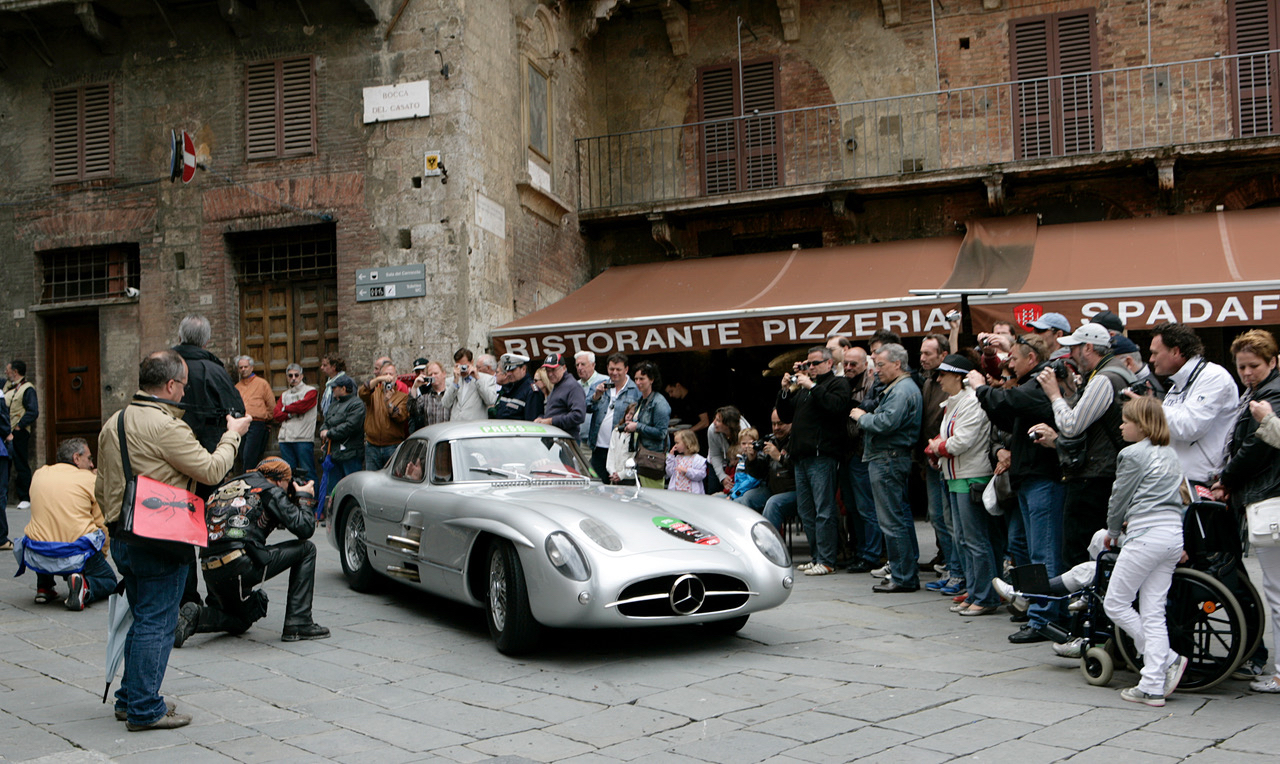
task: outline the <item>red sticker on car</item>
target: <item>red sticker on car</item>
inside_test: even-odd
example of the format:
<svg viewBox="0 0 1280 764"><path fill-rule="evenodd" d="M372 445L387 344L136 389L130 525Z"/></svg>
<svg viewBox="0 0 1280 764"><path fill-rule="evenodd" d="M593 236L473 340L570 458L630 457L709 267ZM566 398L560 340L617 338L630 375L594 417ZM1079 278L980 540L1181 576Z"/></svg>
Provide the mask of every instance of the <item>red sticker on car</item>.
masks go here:
<svg viewBox="0 0 1280 764"><path fill-rule="evenodd" d="M680 519L669 517L656 517L652 519L656 527L678 538L698 544L707 545L716 545L720 543L720 539L715 535L699 529Z"/></svg>

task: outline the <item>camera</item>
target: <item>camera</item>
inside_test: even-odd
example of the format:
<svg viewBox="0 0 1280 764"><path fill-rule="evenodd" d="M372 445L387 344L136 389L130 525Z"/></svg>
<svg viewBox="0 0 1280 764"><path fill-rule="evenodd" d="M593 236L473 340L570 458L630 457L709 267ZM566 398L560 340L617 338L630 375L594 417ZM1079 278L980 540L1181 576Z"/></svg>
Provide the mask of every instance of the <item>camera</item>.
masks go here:
<svg viewBox="0 0 1280 764"><path fill-rule="evenodd" d="M1038 431L1033 431L1027 434L1031 442L1038 442L1043 439L1043 433L1037 430Z"/></svg>
<svg viewBox="0 0 1280 764"><path fill-rule="evenodd" d="M753 441L752 446L753 450L758 453L762 452L763 447L767 444L776 442L776 438L771 434L758 440Z"/></svg>
<svg viewBox="0 0 1280 764"><path fill-rule="evenodd" d="M1070 379L1071 370L1064 359L1060 358L1049 361L1047 365L1054 373L1058 379L1064 381Z"/></svg>
<svg viewBox="0 0 1280 764"><path fill-rule="evenodd" d="M961 312L954 310L949 312L945 316L945 318L948 323L956 321L961 318Z"/></svg>
<svg viewBox="0 0 1280 764"><path fill-rule="evenodd" d="M788 375L788 384L793 386L798 384L798 379L796 374L792 373L792 374Z"/></svg>
<svg viewBox="0 0 1280 764"><path fill-rule="evenodd" d="M1152 395L1159 400L1163 400L1166 393L1162 390L1157 390L1148 379L1143 379L1132 384L1127 389L1137 395L1145 396Z"/></svg>
<svg viewBox="0 0 1280 764"><path fill-rule="evenodd" d="M469 373L469 365L464 364L459 367L460 373L465 374Z"/></svg>
<svg viewBox="0 0 1280 764"><path fill-rule="evenodd" d="M603 389L608 390L614 388L614 383L610 380L606 380L601 383Z"/></svg>

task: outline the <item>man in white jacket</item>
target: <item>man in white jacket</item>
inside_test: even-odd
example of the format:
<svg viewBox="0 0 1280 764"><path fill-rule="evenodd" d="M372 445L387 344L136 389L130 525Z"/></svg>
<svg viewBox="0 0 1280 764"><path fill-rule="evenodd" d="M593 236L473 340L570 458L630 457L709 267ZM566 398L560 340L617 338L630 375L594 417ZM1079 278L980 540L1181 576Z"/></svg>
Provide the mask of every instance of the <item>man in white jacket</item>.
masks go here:
<svg viewBox="0 0 1280 764"><path fill-rule="evenodd" d="M447 384L442 402L450 411L449 421L470 421L489 419L488 408L496 403L498 396L498 390L494 376L478 371L474 363L472 352L467 348L461 348L454 353L455 367L452 381Z"/></svg>
<svg viewBox="0 0 1280 764"><path fill-rule="evenodd" d="M320 391L304 382L302 366L293 362L286 369L287 388L278 398L272 417L280 426L277 438L282 458L289 464L293 474L307 481L315 479L314 444Z"/></svg>

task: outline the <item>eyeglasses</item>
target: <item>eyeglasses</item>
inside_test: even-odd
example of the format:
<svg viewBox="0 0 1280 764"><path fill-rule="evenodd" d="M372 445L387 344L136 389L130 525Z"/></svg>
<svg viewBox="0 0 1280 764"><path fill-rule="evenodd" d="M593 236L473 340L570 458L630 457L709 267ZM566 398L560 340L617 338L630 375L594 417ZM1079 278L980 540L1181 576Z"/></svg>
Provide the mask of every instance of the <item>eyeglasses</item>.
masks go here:
<svg viewBox="0 0 1280 764"><path fill-rule="evenodd" d="M288 378L300 378L302 375L299 373L287 373L286 376Z"/></svg>

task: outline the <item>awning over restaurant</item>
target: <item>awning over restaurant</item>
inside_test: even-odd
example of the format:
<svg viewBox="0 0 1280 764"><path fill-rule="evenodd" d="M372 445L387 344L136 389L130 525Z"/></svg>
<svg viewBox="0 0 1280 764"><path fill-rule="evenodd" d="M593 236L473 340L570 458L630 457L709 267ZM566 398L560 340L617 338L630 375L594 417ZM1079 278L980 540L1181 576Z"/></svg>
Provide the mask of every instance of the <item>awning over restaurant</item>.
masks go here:
<svg viewBox="0 0 1280 764"><path fill-rule="evenodd" d="M670 261L612 268L557 303L493 330L494 349L537 356L553 352L644 353L782 344L819 343L836 334L864 340L881 327L909 336L948 331L945 313L959 304L945 289L996 287L1011 290L1006 296L969 298L975 327L987 327L999 319L1025 323L1045 312L1062 312L1075 324L1104 309L1118 313L1135 330L1168 320L1211 326L1280 323L1280 208L1036 227L1033 215L970 221L966 237L948 237L715 258ZM911 297L910 290L940 289L942 298Z"/></svg>

